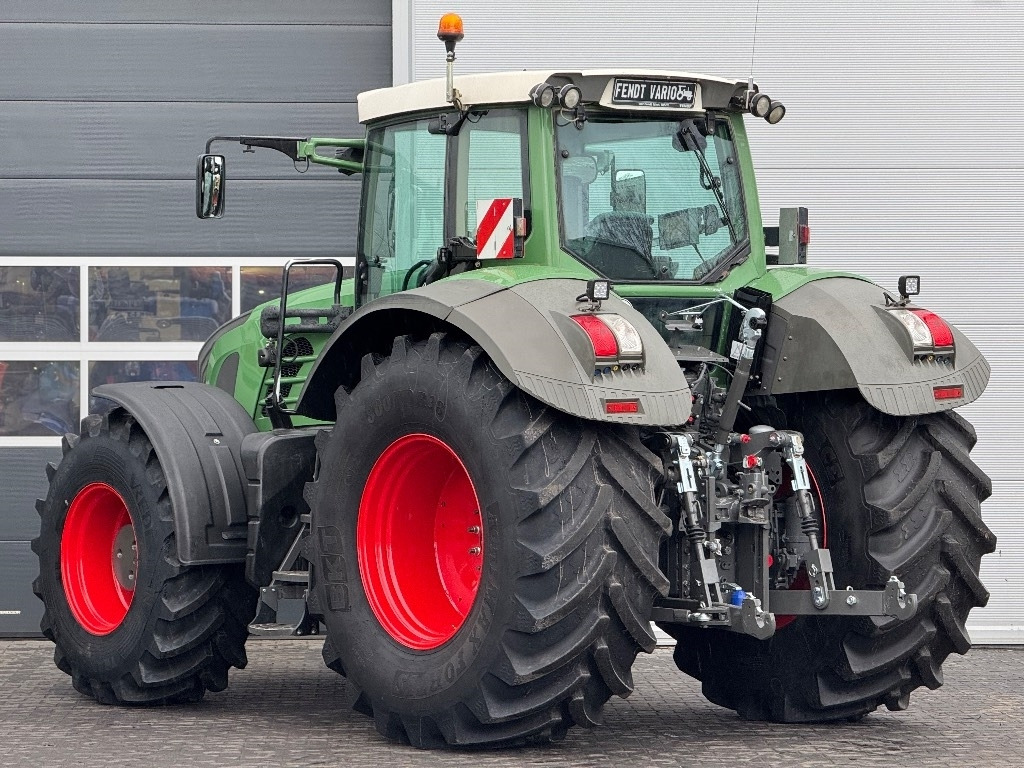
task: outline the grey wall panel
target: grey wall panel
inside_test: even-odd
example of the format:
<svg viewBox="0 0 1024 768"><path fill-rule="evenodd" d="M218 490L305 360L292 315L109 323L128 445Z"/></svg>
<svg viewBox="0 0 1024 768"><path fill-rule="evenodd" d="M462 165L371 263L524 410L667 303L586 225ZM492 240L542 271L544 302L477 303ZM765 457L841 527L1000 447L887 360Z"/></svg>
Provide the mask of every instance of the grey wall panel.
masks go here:
<svg viewBox="0 0 1024 768"><path fill-rule="evenodd" d="M919 302L957 324L1021 322L1016 302L998 299L1024 295L1024 245L1017 231L1006 226L1024 203L1024 177L1014 170L992 169L983 174L959 169L885 170L846 169L839 178L832 170L770 169L758 173L761 207L766 224L777 224L779 206L807 205L812 238L808 256L809 265L851 270L864 275L893 290L900 274L920 274L923 288Z"/></svg>
<svg viewBox="0 0 1024 768"><path fill-rule="evenodd" d="M754 77L765 92L782 100L789 107L784 121L774 128L755 120L753 141L763 167L936 167L1020 166L1020 159L1001 138L1015 134L1024 120L1024 100L1005 97L1024 76L1024 59L1020 56L1024 3L966 2L937 5L879 0L835 4L804 0L760 4L756 50L752 50L755 3L726 3L694 13L690 5L661 3L640 7L625 0L601 0L585 13L575 4L556 5L544 0L522 0L516 4L517 22L495 12L488 0L463 0L458 7L465 21L466 39L459 44L458 73L552 67L638 66L690 71L746 80L754 52ZM449 7L445 0L414 0L412 79L443 77L445 52L434 34L438 17Z"/></svg>
<svg viewBox="0 0 1024 768"><path fill-rule="evenodd" d="M277 256L306 257L353 253L356 237L359 178L346 178L329 169L316 168L307 177L269 182L229 179L224 219L201 221L195 217L193 181L26 180L0 181L0 228L0 256L122 256L173 258L179 256Z"/></svg>
<svg viewBox="0 0 1024 768"><path fill-rule="evenodd" d="M390 83L391 56L390 29L386 26L358 27L315 25L2 24L0 54L0 100L199 101L226 102L353 102L358 92L381 85L383 72Z"/></svg>
<svg viewBox="0 0 1024 768"><path fill-rule="evenodd" d="M1024 379L1024 357L1021 353L1020 328L1009 325L998 326L972 325L964 328L975 341L992 366L990 385L982 398L962 409L961 413L977 427L978 443L972 456L994 480L997 495L1003 493L1006 482L1022 480L1020 471L1012 460L1013 447L1019 444L1021 437L1021 383ZM1012 500L1019 511L1024 496L1006 497L1007 502Z"/></svg>
<svg viewBox="0 0 1024 768"><path fill-rule="evenodd" d="M231 104L152 102L0 102L0 178L80 178L185 179L194 176L196 155L203 151L207 139L214 135L254 135L363 137L364 130L357 120L355 103L313 103ZM292 178L296 173L289 158L266 149L243 155L240 145L217 144L212 151L230 155L229 172L231 178Z"/></svg>
<svg viewBox="0 0 1024 768"><path fill-rule="evenodd" d="M127 3L122 0L89 0L85 2L39 2L35 0L4 0L0 5L0 19L7 21L32 22L123 23L144 22L152 23L169 22L204 24L244 23L249 24L297 24L389 25L391 17L391 3L387 0L290 0L286 3L254 2L250 0L219 0L213 3L200 0L137 0Z"/></svg>
<svg viewBox="0 0 1024 768"><path fill-rule="evenodd" d="M977 630L1016 628L1018 633L1024 625L1024 600L1020 599L1024 591L1024 571L1019 564L1024 561L1024 529L1020 524L1020 499L1024 497L1024 481L1018 478L994 484L993 496L983 505L983 517L998 538L996 551L982 559L981 575L983 582L992 594L988 605L980 611L972 611L969 624L972 636L977 636ZM1008 634L1004 640L1020 642L1019 636Z"/></svg>
<svg viewBox="0 0 1024 768"><path fill-rule="evenodd" d="M48 486L45 474L46 462L61 460L60 448L18 448L0 447L0 477L2 481L3 502L0 506L0 541L27 541L39 534L39 517L35 510L35 499L44 497Z"/></svg>
<svg viewBox="0 0 1024 768"><path fill-rule="evenodd" d="M0 583L4 587L0 591L0 636L36 636L41 634L39 628L43 610L42 602L32 593L31 585L38 572L38 561L28 542L0 542Z"/></svg>

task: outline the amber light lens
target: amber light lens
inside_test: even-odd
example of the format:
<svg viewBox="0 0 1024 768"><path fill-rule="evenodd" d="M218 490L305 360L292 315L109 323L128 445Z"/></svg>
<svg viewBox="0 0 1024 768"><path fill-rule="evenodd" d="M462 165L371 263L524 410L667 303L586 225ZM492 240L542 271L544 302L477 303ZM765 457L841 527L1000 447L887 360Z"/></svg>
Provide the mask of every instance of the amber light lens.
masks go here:
<svg viewBox="0 0 1024 768"><path fill-rule="evenodd" d="M450 40L461 41L464 37L464 32L463 21L459 15L454 13L447 13L441 17L437 34L438 38L442 40Z"/></svg>

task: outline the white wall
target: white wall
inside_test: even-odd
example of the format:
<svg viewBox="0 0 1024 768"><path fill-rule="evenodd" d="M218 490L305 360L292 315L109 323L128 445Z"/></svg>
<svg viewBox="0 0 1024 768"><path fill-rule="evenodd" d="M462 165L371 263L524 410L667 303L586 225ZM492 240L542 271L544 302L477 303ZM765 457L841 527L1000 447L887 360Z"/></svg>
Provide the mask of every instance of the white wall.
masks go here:
<svg viewBox="0 0 1024 768"><path fill-rule="evenodd" d="M813 234L810 258L813 265L852 269L894 289L898 274L922 275L921 303L956 324L972 338L993 365L992 383L981 401L962 409L980 433L974 458L993 479L995 492L982 511L999 538L998 550L984 559L982 575L993 596L987 609L974 611L969 625L976 642L1024 642L1024 526L1018 524L1024 481L1009 459L1017 453L1014 437L1024 436L1024 411L1014 393L1024 381L1021 341L1024 323L1018 308L1024 296L1024 245L1020 209L1024 199L1024 95L1024 5L1006 0L959 0L937 3L865 0L855 3L761 0L753 73L762 90L787 104L786 120L774 127L752 119L750 131L766 223L775 219L780 205L808 205ZM395 0L395 82L444 76L444 48L435 35L441 13L459 11L465 22L466 38L458 47L457 73L510 69L626 65L678 69L745 78L750 71L755 1L713 4L646 3L594 0L585 6L528 0L498 4L481 0ZM412 42L408 54L398 54L400 40Z"/></svg>

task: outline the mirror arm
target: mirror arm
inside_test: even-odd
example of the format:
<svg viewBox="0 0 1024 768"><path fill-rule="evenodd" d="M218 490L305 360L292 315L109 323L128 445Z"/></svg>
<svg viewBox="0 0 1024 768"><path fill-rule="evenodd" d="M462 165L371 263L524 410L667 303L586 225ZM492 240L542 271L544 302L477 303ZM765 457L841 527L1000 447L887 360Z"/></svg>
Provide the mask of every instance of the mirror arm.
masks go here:
<svg viewBox="0 0 1024 768"><path fill-rule="evenodd" d="M317 149L321 147L332 147L346 149L365 150L365 139L315 138L297 140L296 151L297 155L296 159L306 159L313 163L336 168L340 171L348 173L361 173L363 169L362 162L342 157L328 157L317 153Z"/></svg>
<svg viewBox="0 0 1024 768"><path fill-rule="evenodd" d="M210 154L213 143L220 141L238 142L250 150L254 147L268 148L283 153L295 162L305 159L310 162L336 168L347 173L360 173L363 169L363 164L351 159L324 156L317 154L317 149L321 147L351 148L361 150L365 147L365 139L316 138L261 136L213 136L206 142L206 153Z"/></svg>
<svg viewBox="0 0 1024 768"><path fill-rule="evenodd" d="M304 142L308 139L291 137L225 136L213 136L206 142L206 153L210 155L212 143L223 141L237 142L245 146L247 151L251 151L251 147L260 147L273 149L286 155L294 161L299 159L297 148L299 142Z"/></svg>

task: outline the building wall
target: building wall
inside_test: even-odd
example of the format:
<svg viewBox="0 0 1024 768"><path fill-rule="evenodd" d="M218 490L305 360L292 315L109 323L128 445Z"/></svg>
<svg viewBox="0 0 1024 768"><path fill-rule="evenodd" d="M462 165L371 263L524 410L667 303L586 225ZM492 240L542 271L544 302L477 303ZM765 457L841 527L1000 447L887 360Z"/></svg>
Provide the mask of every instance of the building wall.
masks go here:
<svg viewBox="0 0 1024 768"><path fill-rule="evenodd" d="M39 528L32 500L45 493L44 463L59 458L60 432L75 426L89 407L89 384L115 380L191 377L200 344L215 324L277 293L281 265L286 258L353 254L359 182L318 166L300 176L285 157L267 149L244 155L239 144L214 146L228 156L227 217L218 221L198 221L194 212L195 159L212 135L271 134L288 136L361 135L354 104L357 92L392 83L391 6L383 0L297 0L287 3L241 0L141 0L132 4L108 0L36 2L0 1L0 259L0 492L6 502L0 508L0 635L38 633L39 605L29 589L38 567L27 543Z"/></svg>
<svg viewBox="0 0 1024 768"><path fill-rule="evenodd" d="M922 275L921 303L961 327L993 364L992 382L983 399L962 409L979 431L975 459L993 479L994 492L982 512L1000 539L997 551L985 558L981 576L993 594L987 609L974 611L969 625L975 640L1024 642L1024 535L1018 509L1024 485L1005 452L1024 431L1024 412L1014 391L1024 376L1024 320L1016 308L1024 291L1024 232L1017 226L1024 197L1024 157L1016 150L1024 138L1024 101L1015 95L1024 71L1020 32L1024 27L1024 6L984 0L931 4L886 0L833 4L801 0L761 0L755 45L752 49L755 1L697 5L598 0L585 6L528 0L499 6L483 0L462 0L455 9L464 17L466 38L457 48L457 73L551 67L645 66L747 78L751 68L762 90L787 104L787 117L776 127L754 119L749 124L765 222L774 222L779 206L806 205L810 209L812 265L856 270L892 290L900 273ZM395 39L411 38L409 55L396 57L396 82L444 76L444 49L435 36L439 16L454 6L439 0L396 1Z"/></svg>

